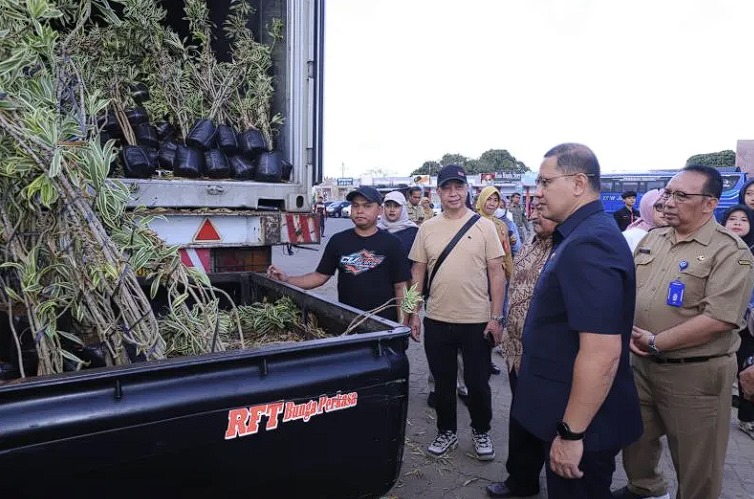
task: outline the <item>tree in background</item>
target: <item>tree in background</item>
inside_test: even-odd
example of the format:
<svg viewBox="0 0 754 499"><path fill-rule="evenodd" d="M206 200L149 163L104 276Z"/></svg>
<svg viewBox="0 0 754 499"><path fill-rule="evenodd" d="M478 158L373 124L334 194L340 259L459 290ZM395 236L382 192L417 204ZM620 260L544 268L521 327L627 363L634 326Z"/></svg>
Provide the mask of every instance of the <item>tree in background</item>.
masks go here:
<svg viewBox="0 0 754 499"><path fill-rule="evenodd" d="M693 155L686 160L686 165L703 165L717 167L731 167L735 166L736 153L732 150L725 150L719 152Z"/></svg>
<svg viewBox="0 0 754 499"><path fill-rule="evenodd" d="M439 170L442 166L439 162L435 161L425 161L421 167L411 172L410 176L421 175L436 175Z"/></svg>
<svg viewBox="0 0 754 499"><path fill-rule="evenodd" d="M441 166L454 165L459 165L465 167L470 158L468 158L460 154L445 154L440 161Z"/></svg>
<svg viewBox="0 0 754 499"><path fill-rule="evenodd" d="M506 172L521 173L531 171L524 163L518 160L506 150L494 149L490 149L482 154L478 159L468 158L459 154L447 154L443 155L440 161L427 161L419 168L411 172L410 176L419 175L431 175L436 174L440 167L452 164L460 164L470 174L488 173L497 172Z"/></svg>

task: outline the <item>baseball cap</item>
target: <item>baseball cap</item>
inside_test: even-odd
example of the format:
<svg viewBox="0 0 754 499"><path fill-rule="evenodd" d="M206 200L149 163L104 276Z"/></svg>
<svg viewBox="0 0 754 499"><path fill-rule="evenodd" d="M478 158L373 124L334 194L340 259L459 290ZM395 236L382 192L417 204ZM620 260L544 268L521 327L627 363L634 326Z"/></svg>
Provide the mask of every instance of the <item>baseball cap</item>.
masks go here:
<svg viewBox="0 0 754 499"><path fill-rule="evenodd" d="M384 200L385 202L390 201L394 202L401 206L405 206L406 202L405 196L399 191L392 191L385 195Z"/></svg>
<svg viewBox="0 0 754 499"><path fill-rule="evenodd" d="M360 187L348 193L345 199L350 202L356 195L360 195L367 199L368 201L377 203L382 204L383 200L382 195L374 188L370 186L360 186Z"/></svg>
<svg viewBox="0 0 754 499"><path fill-rule="evenodd" d="M462 167L458 165L449 165L442 168L439 172L437 176L437 185L441 186L448 181L453 180L461 182L465 184L467 183L466 173Z"/></svg>

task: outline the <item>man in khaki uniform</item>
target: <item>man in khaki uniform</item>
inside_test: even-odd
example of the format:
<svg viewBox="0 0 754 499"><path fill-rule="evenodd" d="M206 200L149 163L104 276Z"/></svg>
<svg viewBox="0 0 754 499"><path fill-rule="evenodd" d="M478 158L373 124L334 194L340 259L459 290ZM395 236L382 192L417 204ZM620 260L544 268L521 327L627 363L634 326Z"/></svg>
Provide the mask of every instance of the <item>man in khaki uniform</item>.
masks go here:
<svg viewBox="0 0 754 499"><path fill-rule="evenodd" d="M754 283L751 253L740 239L716 222L713 214L722 190L722 178L715 168L689 165L670 180L663 195L665 218L670 226L651 230L634 251L637 283L637 299L632 343L634 375L640 397L644 432L640 440L623 450L623 460L629 482L627 487L613 493L615 498L662 497L667 493L667 486L658 468L661 451L661 437L666 434L679 485L677 499L710 499L720 497L722 482L722 470L728 443L731 412L731 387L737 371L735 354L740 342L737 332L744 324L743 317Z"/></svg>
<svg viewBox="0 0 754 499"><path fill-rule="evenodd" d="M408 199L409 203L406 205L406 209L409 219L419 226L425 219L425 213L423 208L420 204L422 197L422 188L415 186L408 189Z"/></svg>

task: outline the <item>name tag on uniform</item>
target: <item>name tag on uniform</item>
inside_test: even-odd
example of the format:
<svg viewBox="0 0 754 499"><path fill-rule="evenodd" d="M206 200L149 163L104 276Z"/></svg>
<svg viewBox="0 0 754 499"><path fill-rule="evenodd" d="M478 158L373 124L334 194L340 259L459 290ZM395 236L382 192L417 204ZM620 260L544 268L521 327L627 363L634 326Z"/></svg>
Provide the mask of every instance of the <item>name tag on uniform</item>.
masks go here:
<svg viewBox="0 0 754 499"><path fill-rule="evenodd" d="M682 282L676 280L669 283L668 293L667 298L667 305L675 307L681 307L683 302L683 298L685 286Z"/></svg>

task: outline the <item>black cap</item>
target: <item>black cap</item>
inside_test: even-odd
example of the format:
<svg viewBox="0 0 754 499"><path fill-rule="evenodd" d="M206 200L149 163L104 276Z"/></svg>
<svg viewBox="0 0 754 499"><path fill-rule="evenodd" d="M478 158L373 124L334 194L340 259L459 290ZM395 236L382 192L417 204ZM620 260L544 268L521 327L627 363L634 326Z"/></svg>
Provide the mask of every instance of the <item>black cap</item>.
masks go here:
<svg viewBox="0 0 754 499"><path fill-rule="evenodd" d="M360 187L348 193L346 197L346 201L352 201L356 195L360 195L367 199L368 201L377 203L382 205L383 199L381 194L374 188L370 186L360 186Z"/></svg>
<svg viewBox="0 0 754 499"><path fill-rule="evenodd" d="M466 173L462 167L458 165L449 165L442 168L439 172L437 176L437 185L441 186L448 181L453 180L461 182L465 184L468 183L466 176Z"/></svg>
<svg viewBox="0 0 754 499"><path fill-rule="evenodd" d="M637 197L637 193L634 191L629 191L631 190L627 191L626 191L621 194L621 198L624 199L629 198L627 197L632 197L636 198Z"/></svg>

